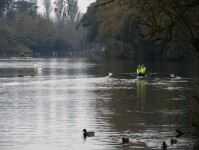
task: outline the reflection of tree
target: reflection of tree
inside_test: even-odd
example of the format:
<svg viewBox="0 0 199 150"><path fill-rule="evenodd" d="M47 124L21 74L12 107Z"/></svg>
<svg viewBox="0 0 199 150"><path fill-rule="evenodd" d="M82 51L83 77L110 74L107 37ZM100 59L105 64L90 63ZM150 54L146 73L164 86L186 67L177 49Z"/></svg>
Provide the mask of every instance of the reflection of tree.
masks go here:
<svg viewBox="0 0 199 150"><path fill-rule="evenodd" d="M145 84L146 80L144 79L142 80L138 80L137 83L137 99L140 99L141 101L141 107L143 113L143 111L146 97L146 85Z"/></svg>

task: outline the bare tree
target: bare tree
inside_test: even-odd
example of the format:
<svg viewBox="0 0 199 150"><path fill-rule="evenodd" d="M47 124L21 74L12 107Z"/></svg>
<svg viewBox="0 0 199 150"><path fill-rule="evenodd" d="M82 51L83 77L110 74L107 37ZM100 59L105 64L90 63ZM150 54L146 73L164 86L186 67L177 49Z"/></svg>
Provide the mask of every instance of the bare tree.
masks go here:
<svg viewBox="0 0 199 150"><path fill-rule="evenodd" d="M57 0L56 4L57 2L56 6L57 4L57 8L58 12L57 10L56 13L57 24L59 28L63 28L65 23L65 17L63 17L67 15L66 14L65 2L61 1L60 3L60 0Z"/></svg>
<svg viewBox="0 0 199 150"><path fill-rule="evenodd" d="M57 1L53 3L56 5L55 10L55 12L62 14L64 15L62 16L68 17L64 20L69 23L73 23L77 20L78 20L81 15L81 13L78 6L78 0L55 0ZM58 15L57 18L59 18Z"/></svg>
<svg viewBox="0 0 199 150"><path fill-rule="evenodd" d="M37 5L38 1L39 0L28 0L32 3L36 3L34 4Z"/></svg>
<svg viewBox="0 0 199 150"><path fill-rule="evenodd" d="M42 2L44 6L46 14L45 12L46 16L46 18L48 18L49 20L50 16L50 12L51 13L53 8L52 8L51 4L51 0L43 0L43 2Z"/></svg>
<svg viewBox="0 0 199 150"><path fill-rule="evenodd" d="M80 13L78 5L78 0L70 0L68 4L68 8L67 6L68 10L68 14L70 21L70 23L74 23L77 18L77 16L78 18L80 14L78 13Z"/></svg>

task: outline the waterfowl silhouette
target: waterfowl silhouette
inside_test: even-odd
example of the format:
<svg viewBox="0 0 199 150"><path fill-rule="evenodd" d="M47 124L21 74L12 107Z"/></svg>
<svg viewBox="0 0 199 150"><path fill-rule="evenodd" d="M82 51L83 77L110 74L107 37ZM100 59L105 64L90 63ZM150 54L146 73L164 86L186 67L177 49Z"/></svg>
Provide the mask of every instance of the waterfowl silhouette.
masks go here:
<svg viewBox="0 0 199 150"><path fill-rule="evenodd" d="M23 77L23 75L18 75L18 77Z"/></svg>
<svg viewBox="0 0 199 150"><path fill-rule="evenodd" d="M164 141L162 145L162 149L165 150L167 149L167 145L165 141Z"/></svg>
<svg viewBox="0 0 199 150"><path fill-rule="evenodd" d="M177 142L177 140L175 140L171 139L171 145L178 143Z"/></svg>
<svg viewBox="0 0 199 150"><path fill-rule="evenodd" d="M129 138L124 138L123 136L122 140L123 144L128 143L129 142Z"/></svg>
<svg viewBox="0 0 199 150"><path fill-rule="evenodd" d="M90 132L87 132L86 129L82 129L84 130L81 132L85 132L83 133L84 137L88 137L87 136L89 137L94 136L95 132L94 131Z"/></svg>

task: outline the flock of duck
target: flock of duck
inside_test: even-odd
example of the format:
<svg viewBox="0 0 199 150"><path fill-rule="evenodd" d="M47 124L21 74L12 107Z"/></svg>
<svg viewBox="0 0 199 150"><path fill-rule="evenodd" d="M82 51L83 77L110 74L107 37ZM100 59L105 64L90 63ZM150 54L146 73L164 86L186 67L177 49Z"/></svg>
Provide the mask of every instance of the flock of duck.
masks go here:
<svg viewBox="0 0 199 150"><path fill-rule="evenodd" d="M88 137L92 137L96 134L95 133L94 131L87 132L86 128L85 130L84 128L82 132L85 132L83 134L84 138ZM122 140L123 145L124 144L129 143L129 138L127 138L123 137ZM162 145L162 149L165 150L167 149L167 145L165 141L164 141ZM178 143L177 142L177 140L173 139L171 139L171 145Z"/></svg>
<svg viewBox="0 0 199 150"><path fill-rule="evenodd" d="M34 63L34 65L33 65L35 69L37 69L38 72L42 71L42 68L39 67L38 64ZM18 75L18 77L34 77L34 75L27 75L29 76L25 75ZM14 76L11 76L11 78L14 78ZM11 63L11 62L10 61L10 63Z"/></svg>
<svg viewBox="0 0 199 150"><path fill-rule="evenodd" d="M95 133L94 131L87 132L86 128L85 130L84 128L82 132L85 132L83 134L84 138L88 137L92 137L96 134ZM122 140L123 144L128 143L129 142L129 138L127 138L123 137Z"/></svg>

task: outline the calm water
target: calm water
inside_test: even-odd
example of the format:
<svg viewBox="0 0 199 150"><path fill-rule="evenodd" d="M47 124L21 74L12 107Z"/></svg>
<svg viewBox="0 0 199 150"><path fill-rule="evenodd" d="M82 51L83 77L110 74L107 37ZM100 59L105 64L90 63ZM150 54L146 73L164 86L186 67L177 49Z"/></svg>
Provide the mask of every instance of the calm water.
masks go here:
<svg viewBox="0 0 199 150"><path fill-rule="evenodd" d="M0 150L33 150L38 149L47 150L51 149L55 150L78 149L134 149L138 148L149 149L161 149L162 142L166 141L169 149L188 149L192 148L195 141L194 137L190 135L185 135L180 137L177 144L171 146L170 139L176 137L175 127L185 132L189 131L190 121L190 117L189 110L191 101L190 94L192 90L191 80L185 69L189 67L186 62L146 61L147 71L167 74L174 73L181 77L176 78L172 78L164 76L152 76L143 80L138 80L134 78L128 78L122 77L110 78L106 76L107 72L115 72L119 73L128 72L135 72L137 65L143 62L139 60L111 60L65 57L67 58L49 58L35 58L27 60L15 60L10 64L11 59L1 58L0 61ZM95 131L95 137L87 137L85 140L82 135L82 130L85 129ZM123 145L121 140L123 136L128 137L131 142ZM33 66L34 62L44 69L39 73ZM36 75L33 77L17 77L17 75L32 75ZM16 76L11 79L10 76Z"/></svg>

